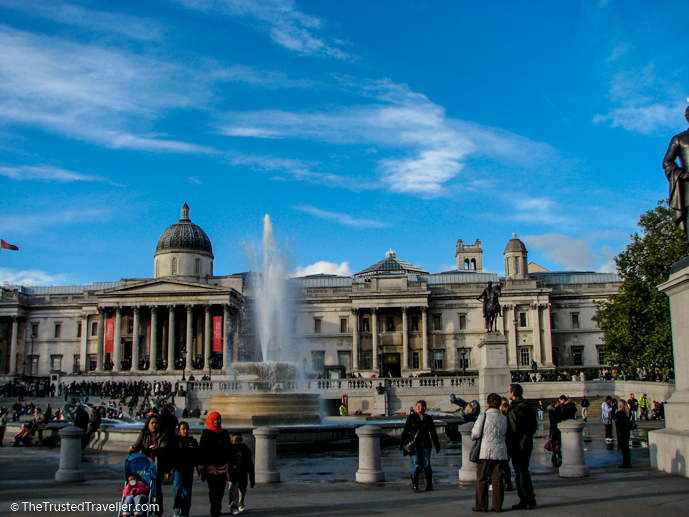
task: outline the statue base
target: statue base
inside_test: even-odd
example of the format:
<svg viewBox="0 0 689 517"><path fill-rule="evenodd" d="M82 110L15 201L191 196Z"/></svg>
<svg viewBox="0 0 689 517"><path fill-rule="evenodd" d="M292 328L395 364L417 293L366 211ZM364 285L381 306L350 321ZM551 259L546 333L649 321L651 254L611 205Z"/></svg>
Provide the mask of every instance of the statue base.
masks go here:
<svg viewBox="0 0 689 517"><path fill-rule="evenodd" d="M480 354L481 366L479 370L479 401L483 406L489 393L497 393L501 395L506 395L511 381L511 376L509 367L507 361L507 338L502 334L498 332L488 332L481 340L478 346Z"/></svg>

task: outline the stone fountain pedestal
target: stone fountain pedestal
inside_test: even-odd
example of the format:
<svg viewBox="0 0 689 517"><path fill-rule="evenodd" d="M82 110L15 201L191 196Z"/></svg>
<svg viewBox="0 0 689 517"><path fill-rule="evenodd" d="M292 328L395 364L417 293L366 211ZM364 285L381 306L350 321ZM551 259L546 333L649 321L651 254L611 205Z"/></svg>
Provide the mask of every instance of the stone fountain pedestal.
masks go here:
<svg viewBox="0 0 689 517"><path fill-rule="evenodd" d="M320 395L316 393L294 393L290 392L274 393L257 392L253 393L236 393L211 395L210 410L219 412L223 417L223 425L250 426L268 426L283 425L316 424L321 423L321 408Z"/></svg>

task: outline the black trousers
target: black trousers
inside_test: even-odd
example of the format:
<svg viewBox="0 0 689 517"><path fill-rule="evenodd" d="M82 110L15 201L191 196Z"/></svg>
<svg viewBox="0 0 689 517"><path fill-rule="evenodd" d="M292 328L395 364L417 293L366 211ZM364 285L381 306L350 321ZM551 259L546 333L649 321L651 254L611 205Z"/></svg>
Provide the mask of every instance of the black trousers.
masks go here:
<svg viewBox="0 0 689 517"><path fill-rule="evenodd" d="M526 450L513 452L512 457L512 463L515 473L515 479L518 495L521 503L532 505L536 504L535 496L532 482L529 470L531 451L531 447Z"/></svg>
<svg viewBox="0 0 689 517"><path fill-rule="evenodd" d="M227 485L227 474L207 474L206 479L208 484L210 507L210 517L220 517L222 506L222 501L226 485Z"/></svg>
<svg viewBox="0 0 689 517"><path fill-rule="evenodd" d="M604 424L605 430L605 438L608 439L612 439L613 437L613 424L611 423L609 424Z"/></svg>
<svg viewBox="0 0 689 517"><path fill-rule="evenodd" d="M630 438L630 434L619 434L618 432L617 437L619 450L622 452L623 465L631 465L631 455L629 442Z"/></svg>

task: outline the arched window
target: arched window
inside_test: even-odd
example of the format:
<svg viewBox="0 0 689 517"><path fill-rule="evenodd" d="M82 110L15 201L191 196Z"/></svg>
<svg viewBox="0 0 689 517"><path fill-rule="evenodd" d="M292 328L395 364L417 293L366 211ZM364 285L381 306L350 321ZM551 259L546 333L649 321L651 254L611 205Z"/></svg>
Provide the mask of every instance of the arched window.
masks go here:
<svg viewBox="0 0 689 517"><path fill-rule="evenodd" d="M171 270L171 274L174 275L178 274L178 260L176 257L172 259Z"/></svg>
<svg viewBox="0 0 689 517"><path fill-rule="evenodd" d="M470 268L470 264L469 259L465 259L464 262L464 268L465 270L469 270Z"/></svg>
<svg viewBox="0 0 689 517"><path fill-rule="evenodd" d="M475 259L471 259L470 269L475 270L476 270L476 261Z"/></svg>
<svg viewBox="0 0 689 517"><path fill-rule="evenodd" d="M201 271L201 260L198 258L196 258L195 261L195 275L200 275Z"/></svg>
<svg viewBox="0 0 689 517"><path fill-rule="evenodd" d="M515 257L515 274L520 274L520 257Z"/></svg>

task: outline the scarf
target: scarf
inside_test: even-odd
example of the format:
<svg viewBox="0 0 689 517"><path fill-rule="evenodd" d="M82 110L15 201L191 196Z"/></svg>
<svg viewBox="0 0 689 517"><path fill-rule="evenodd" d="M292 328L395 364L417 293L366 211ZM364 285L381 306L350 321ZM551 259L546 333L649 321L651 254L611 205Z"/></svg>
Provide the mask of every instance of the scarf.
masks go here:
<svg viewBox="0 0 689 517"><path fill-rule="evenodd" d="M220 413L216 412L211 412L208 416L206 421L207 427L210 430L216 433L220 433L222 430L222 426L215 426L214 422L216 418L221 416Z"/></svg>

